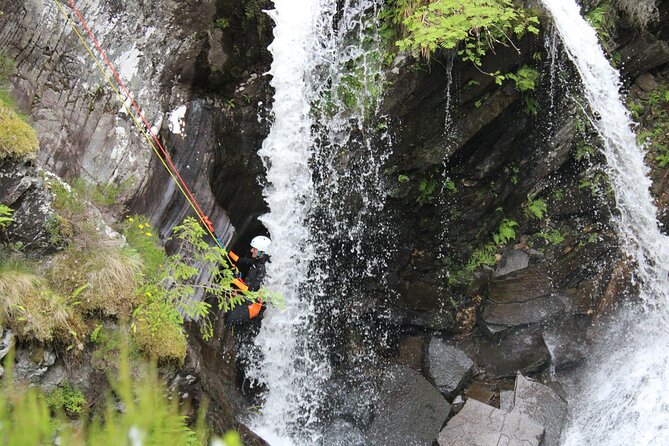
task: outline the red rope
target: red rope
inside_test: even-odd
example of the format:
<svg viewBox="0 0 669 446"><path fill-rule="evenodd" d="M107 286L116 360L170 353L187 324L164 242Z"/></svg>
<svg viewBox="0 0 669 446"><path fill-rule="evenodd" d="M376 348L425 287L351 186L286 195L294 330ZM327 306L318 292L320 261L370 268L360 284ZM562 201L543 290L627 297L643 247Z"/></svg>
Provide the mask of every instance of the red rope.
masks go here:
<svg viewBox="0 0 669 446"><path fill-rule="evenodd" d="M148 131L159 148L176 176L177 176L184 189L188 194L193 203L197 207L198 216L204 225L213 233L214 229L213 225L202 210L171 159L171 158L155 134L129 91L109 60L105 52L101 47L88 25L86 21L74 4L74 0L70 0L70 4L88 34L89 35L119 84L142 120Z"/></svg>

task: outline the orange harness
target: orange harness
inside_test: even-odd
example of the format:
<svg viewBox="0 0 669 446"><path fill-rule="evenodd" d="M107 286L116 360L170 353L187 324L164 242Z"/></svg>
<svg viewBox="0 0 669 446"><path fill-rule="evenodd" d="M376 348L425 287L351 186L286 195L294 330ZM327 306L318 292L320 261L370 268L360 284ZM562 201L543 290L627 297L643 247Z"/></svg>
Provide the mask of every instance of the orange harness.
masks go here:
<svg viewBox="0 0 669 446"><path fill-rule="evenodd" d="M253 319L259 315L263 305L263 301L260 299L259 301L251 304L247 305L249 313L250 318ZM244 292L248 291L248 285L240 278L235 278L232 282L237 288ZM229 253L229 257L232 261L237 262L240 257L235 253L231 251Z"/></svg>

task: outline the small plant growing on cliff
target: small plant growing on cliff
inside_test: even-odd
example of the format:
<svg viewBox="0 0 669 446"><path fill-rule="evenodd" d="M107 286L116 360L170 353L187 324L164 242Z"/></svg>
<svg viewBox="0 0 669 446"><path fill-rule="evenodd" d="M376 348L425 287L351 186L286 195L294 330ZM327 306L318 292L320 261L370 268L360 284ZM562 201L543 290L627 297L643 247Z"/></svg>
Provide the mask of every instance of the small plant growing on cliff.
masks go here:
<svg viewBox="0 0 669 446"><path fill-rule="evenodd" d="M516 73L510 73L505 76L514 81L516 89L522 93L524 106L523 111L530 115L535 115L538 109L537 102L531 93L535 90L537 81L539 80L540 72L524 64Z"/></svg>
<svg viewBox="0 0 669 446"><path fill-rule="evenodd" d="M216 19L214 23L214 27L218 29L224 30L230 27L230 20L224 17L219 17L221 18Z"/></svg>
<svg viewBox="0 0 669 446"><path fill-rule="evenodd" d="M11 216L14 211L14 210L7 206L2 204L0 204L0 229L4 229L5 228L14 221L11 217Z"/></svg>
<svg viewBox="0 0 669 446"><path fill-rule="evenodd" d="M527 200L524 205L524 213L527 218L533 218L539 220L543 219L547 211L547 206L544 200L538 199L534 199L528 195Z"/></svg>
<svg viewBox="0 0 669 446"><path fill-rule="evenodd" d="M438 183L433 173L429 173L429 175L421 179L418 186L419 191L419 195L416 201L422 206L433 201L434 197L434 194L437 189Z"/></svg>
<svg viewBox="0 0 669 446"><path fill-rule="evenodd" d="M57 412L63 409L69 416L78 416L87 404L87 402L82 392L78 389L74 389L69 385L67 385L58 387L47 394L46 403L53 412Z"/></svg>
<svg viewBox="0 0 669 446"><path fill-rule="evenodd" d="M553 245L557 245L561 243L565 240L564 236L558 229L552 229L548 231L542 231L536 234Z"/></svg>
<svg viewBox="0 0 669 446"><path fill-rule="evenodd" d="M497 233L493 234L493 238L494 242L498 245L507 243L510 241L516 239L517 235L515 228L518 226L518 222L508 219L503 219L499 226Z"/></svg>
<svg viewBox="0 0 669 446"><path fill-rule="evenodd" d="M608 46L613 30L613 24L614 22L613 17L614 11L609 1L602 1L595 8L588 12L585 16L586 21L596 30L601 44L608 51Z"/></svg>

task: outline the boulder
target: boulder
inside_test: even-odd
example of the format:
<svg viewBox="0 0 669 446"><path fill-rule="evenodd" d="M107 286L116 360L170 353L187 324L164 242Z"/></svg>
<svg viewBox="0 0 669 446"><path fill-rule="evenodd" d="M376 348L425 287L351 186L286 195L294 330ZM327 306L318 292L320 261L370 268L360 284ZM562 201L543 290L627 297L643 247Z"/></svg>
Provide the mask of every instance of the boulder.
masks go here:
<svg viewBox="0 0 669 446"><path fill-rule="evenodd" d="M462 387L465 381L472 371L474 364L472 360L462 351L454 347L447 344L439 338L433 337L428 348L428 371L429 375L444 396L448 399L452 399Z"/></svg>
<svg viewBox="0 0 669 446"><path fill-rule="evenodd" d="M480 338L477 362L485 371L489 378L515 377L518 371L525 373L537 372L546 368L550 362L550 352L546 345L539 327L527 327L516 329L495 340Z"/></svg>
<svg viewBox="0 0 669 446"><path fill-rule="evenodd" d="M50 232L54 222L53 198L51 192L47 190L38 170L30 165L18 161L6 160L0 162L0 202L9 206L15 211L12 216L14 220L7 228L7 236L13 242L21 242L23 250L34 251L46 251L53 248L52 236Z"/></svg>
<svg viewBox="0 0 669 446"><path fill-rule="evenodd" d="M505 253L504 253L501 260L494 273L494 276L501 276L520 270L527 268L529 264L530 256L529 254L521 250L515 249L510 249Z"/></svg>
<svg viewBox="0 0 669 446"><path fill-rule="evenodd" d="M492 446L507 445L540 446L544 434L544 428L524 415L516 413L508 413L470 398L459 413L451 419L439 435L438 440L439 446Z"/></svg>
<svg viewBox="0 0 669 446"><path fill-rule="evenodd" d="M532 268L514 272L495 279L491 282L488 300L485 304L482 311L482 319L488 332L494 334L510 328L543 322L551 319L565 312L565 304L562 297L552 292L552 285L550 279L544 272L536 268Z"/></svg>
<svg viewBox="0 0 669 446"><path fill-rule="evenodd" d="M646 92L649 93L655 90L659 85L658 81L655 78L651 73L643 73L635 79L634 84Z"/></svg>
<svg viewBox="0 0 669 446"><path fill-rule="evenodd" d="M658 40L650 34L644 34L624 47L620 49L622 64L622 70L628 76L634 77L641 73L647 72L656 67L660 66L669 62L669 43L662 40Z"/></svg>
<svg viewBox="0 0 669 446"><path fill-rule="evenodd" d="M438 390L419 373L409 367L396 365L388 368L384 379L379 390L375 417L366 435L366 444L390 446L424 445L431 446L437 437L450 411L451 407Z"/></svg>
<svg viewBox="0 0 669 446"><path fill-rule="evenodd" d="M518 374L515 387L514 402L512 413L526 416L543 426L545 430L545 436L542 446L555 446L559 445L560 436L565 420L567 413L567 402L549 387L543 384L525 378L522 374Z"/></svg>

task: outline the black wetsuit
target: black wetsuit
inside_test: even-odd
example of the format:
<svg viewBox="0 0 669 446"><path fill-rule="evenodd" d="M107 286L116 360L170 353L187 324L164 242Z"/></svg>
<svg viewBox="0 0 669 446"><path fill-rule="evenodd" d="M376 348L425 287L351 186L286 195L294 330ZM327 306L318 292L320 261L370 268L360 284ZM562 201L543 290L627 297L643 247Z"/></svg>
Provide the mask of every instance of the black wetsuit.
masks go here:
<svg viewBox="0 0 669 446"><path fill-rule="evenodd" d="M270 257L264 254L262 257L250 258L246 257L240 258L236 263L242 275L242 278L248 287L248 291L258 291L262 285L266 275L266 264ZM230 325L241 324L251 319L249 311L248 304L242 303L226 313L225 318L226 325Z"/></svg>

